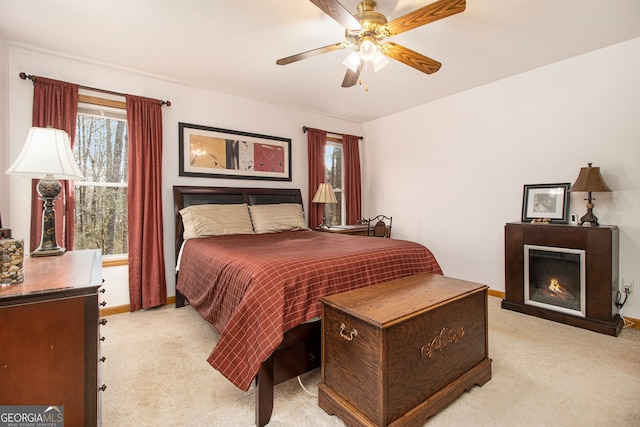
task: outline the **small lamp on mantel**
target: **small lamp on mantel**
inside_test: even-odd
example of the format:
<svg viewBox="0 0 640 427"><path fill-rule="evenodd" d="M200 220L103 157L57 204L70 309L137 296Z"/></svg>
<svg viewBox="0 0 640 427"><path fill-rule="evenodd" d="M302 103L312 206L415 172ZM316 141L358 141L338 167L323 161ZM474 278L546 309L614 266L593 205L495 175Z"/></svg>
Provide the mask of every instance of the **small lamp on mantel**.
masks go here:
<svg viewBox="0 0 640 427"><path fill-rule="evenodd" d="M333 190L331 184L325 183L321 183L318 188L316 193L312 201L314 203L319 203L323 204L323 218L322 222L319 226L319 228L330 228L329 224L327 223L327 219L325 215L325 204L329 203L333 204L338 203Z"/></svg>
<svg viewBox="0 0 640 427"><path fill-rule="evenodd" d="M58 179L69 180L85 180L76 162L72 151L69 136L65 131L48 127L32 127L29 131L24 147L16 160L6 172L6 174L23 176L33 178L41 178L37 186L37 191L43 201L43 211L41 244L30 256L35 257L59 255L64 254L65 249L58 246L56 237L54 201L61 192L62 187Z"/></svg>
<svg viewBox="0 0 640 427"><path fill-rule="evenodd" d="M599 225L597 217L593 213L593 200L591 193L594 192L611 192L611 191L604 182L601 176L599 167L592 167L592 163L588 163L588 167L582 167L576 180L569 190L571 192L579 191L584 192L588 192L587 205L587 213L581 217L579 225L583 225L584 223L588 223L592 226L597 226Z"/></svg>

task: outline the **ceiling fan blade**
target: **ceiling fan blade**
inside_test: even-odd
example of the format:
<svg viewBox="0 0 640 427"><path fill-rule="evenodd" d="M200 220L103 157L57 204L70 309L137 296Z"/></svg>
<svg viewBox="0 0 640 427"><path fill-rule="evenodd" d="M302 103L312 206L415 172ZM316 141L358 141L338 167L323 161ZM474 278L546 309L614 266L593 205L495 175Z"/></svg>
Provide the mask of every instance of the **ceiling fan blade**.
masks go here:
<svg viewBox="0 0 640 427"><path fill-rule="evenodd" d="M309 0L315 5L345 28L357 30L362 28L362 26L358 20L341 4L336 0Z"/></svg>
<svg viewBox="0 0 640 427"><path fill-rule="evenodd" d="M277 65L285 65L325 53L331 52L337 50L346 48L347 44L343 42L342 42L311 50L287 57L279 59L276 62Z"/></svg>
<svg viewBox="0 0 640 427"><path fill-rule="evenodd" d="M466 0L439 0L432 3L398 18L397 18L386 24L389 37L412 29L438 20L461 12L465 10L466 4Z"/></svg>
<svg viewBox="0 0 640 427"><path fill-rule="evenodd" d="M354 86L357 82L361 71L363 66L363 62L361 60L356 71L355 72L348 68L347 69L345 76L342 83L342 88L346 88Z"/></svg>
<svg viewBox="0 0 640 427"><path fill-rule="evenodd" d="M387 56L401 62L427 74L435 73L439 70L442 64L441 63L402 46L391 42L387 42L382 47L382 52Z"/></svg>

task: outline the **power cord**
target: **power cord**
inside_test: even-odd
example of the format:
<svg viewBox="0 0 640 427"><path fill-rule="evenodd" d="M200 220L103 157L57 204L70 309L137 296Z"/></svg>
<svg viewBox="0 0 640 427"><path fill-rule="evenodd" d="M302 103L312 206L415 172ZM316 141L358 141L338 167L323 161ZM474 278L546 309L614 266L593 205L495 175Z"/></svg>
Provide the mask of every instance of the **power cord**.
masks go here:
<svg viewBox="0 0 640 427"><path fill-rule="evenodd" d="M300 376L297 376L298 381L303 390L308 394L316 398L318 397L318 395L311 392L305 388L305 387L302 382Z"/></svg>
<svg viewBox="0 0 640 427"><path fill-rule="evenodd" d="M615 304L618 309L621 309L625 304L628 298L629 293L629 289L626 289L624 290L625 294L624 301L620 302L621 298L621 294L622 295L620 291L617 291L616 301Z"/></svg>
<svg viewBox="0 0 640 427"><path fill-rule="evenodd" d="M624 291L625 295L624 299L621 303L621 297L622 293L619 291L617 291L616 300L615 304L618 309L621 310L625 304L627 300L630 293L629 289L625 289ZM623 329L634 325L634 323L626 319L622 314L623 313L619 313L620 316L623 321Z"/></svg>

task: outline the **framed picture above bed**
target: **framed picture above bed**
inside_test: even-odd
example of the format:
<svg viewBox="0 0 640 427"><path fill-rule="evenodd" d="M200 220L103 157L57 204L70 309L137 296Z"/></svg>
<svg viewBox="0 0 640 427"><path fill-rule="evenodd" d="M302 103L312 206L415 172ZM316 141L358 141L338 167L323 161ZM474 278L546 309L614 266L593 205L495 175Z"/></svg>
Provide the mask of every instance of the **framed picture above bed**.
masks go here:
<svg viewBox="0 0 640 427"><path fill-rule="evenodd" d="M570 183L561 183L557 184L546 184L524 185L523 203L522 210L522 222L529 222L539 220L548 220L553 223L568 223L569 209L569 194Z"/></svg>
<svg viewBox="0 0 640 427"><path fill-rule="evenodd" d="M211 127L179 122L179 175L193 177L207 177L267 180L292 181L291 166L291 139Z"/></svg>

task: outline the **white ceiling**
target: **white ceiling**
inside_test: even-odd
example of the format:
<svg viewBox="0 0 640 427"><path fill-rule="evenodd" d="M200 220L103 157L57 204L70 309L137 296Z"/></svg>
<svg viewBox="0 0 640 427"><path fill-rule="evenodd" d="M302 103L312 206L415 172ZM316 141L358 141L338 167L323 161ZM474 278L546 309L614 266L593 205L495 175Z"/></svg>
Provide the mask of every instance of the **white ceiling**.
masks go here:
<svg viewBox="0 0 640 427"><path fill-rule="evenodd" d="M346 69L341 63L351 51L336 51L284 66L275 65L276 59L345 40L344 29L307 0L0 0L0 33L9 45L33 49L138 72L215 91L293 108L322 113L359 122L365 122L477 86L640 36L640 0L467 0L466 11L388 39L439 61L444 65L436 74L427 75L394 60L378 73L362 71L370 91L358 85L347 89L340 87ZM391 20L428 4L431 0L378 0L378 10ZM340 0L346 9L355 14L358 0Z"/></svg>

